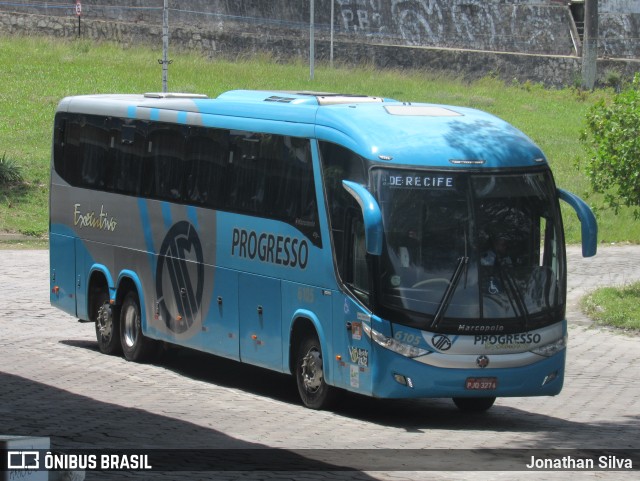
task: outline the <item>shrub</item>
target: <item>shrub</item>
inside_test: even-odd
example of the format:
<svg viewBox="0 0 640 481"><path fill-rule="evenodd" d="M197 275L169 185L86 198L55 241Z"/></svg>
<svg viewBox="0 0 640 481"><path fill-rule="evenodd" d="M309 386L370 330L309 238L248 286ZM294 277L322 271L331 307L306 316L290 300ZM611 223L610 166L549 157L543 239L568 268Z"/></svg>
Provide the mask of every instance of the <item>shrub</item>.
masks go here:
<svg viewBox="0 0 640 481"><path fill-rule="evenodd" d="M632 84L621 92L615 95L611 104L600 101L591 107L586 116L586 126L580 138L587 146L590 153L586 166L586 173L595 192L604 193L605 201L617 214L621 206L633 207L635 218L640 218L640 75L636 74Z"/></svg>
<svg viewBox="0 0 640 481"><path fill-rule="evenodd" d="M16 161L6 158L6 152L0 159L0 185L5 185L14 184L22 181L22 176L20 167Z"/></svg>

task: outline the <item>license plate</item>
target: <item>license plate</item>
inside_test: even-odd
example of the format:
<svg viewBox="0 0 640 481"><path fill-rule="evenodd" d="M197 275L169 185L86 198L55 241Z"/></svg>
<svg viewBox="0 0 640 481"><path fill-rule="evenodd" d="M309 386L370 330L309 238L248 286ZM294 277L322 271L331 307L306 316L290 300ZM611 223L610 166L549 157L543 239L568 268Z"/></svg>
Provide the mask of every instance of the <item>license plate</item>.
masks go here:
<svg viewBox="0 0 640 481"><path fill-rule="evenodd" d="M465 384L465 389L470 390L493 390L497 389L497 378L493 377L479 377L477 378L467 378Z"/></svg>

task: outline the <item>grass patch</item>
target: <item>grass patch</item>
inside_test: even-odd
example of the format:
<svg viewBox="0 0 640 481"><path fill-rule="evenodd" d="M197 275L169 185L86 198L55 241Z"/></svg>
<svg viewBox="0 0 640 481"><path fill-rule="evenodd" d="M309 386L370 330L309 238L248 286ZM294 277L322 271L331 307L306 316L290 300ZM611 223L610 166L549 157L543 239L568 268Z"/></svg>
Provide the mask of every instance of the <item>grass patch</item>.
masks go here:
<svg viewBox="0 0 640 481"><path fill-rule="evenodd" d="M598 324L634 331L640 334L640 282L636 282L622 287L610 287L600 288L582 299L582 307L585 313Z"/></svg>
<svg viewBox="0 0 640 481"><path fill-rule="evenodd" d="M39 238L31 239L18 239L4 240L0 238L0 251L5 250L45 250L49 248L48 240Z"/></svg>
<svg viewBox="0 0 640 481"><path fill-rule="evenodd" d="M314 90L366 94L394 98L401 101L427 102L475 107L501 117L530 136L546 153L559 186L584 197L588 190L588 179L575 167L585 155L579 136L588 108L600 98L612 98L613 90L583 92L575 89L551 90L532 83L506 85L498 79L489 77L471 83L425 71L382 70L369 66L355 68L344 66L333 69L326 65L316 65L314 81L309 80L309 66L304 62L279 63L266 56L231 61L207 58L200 54L172 50L168 81L169 91L203 93L213 98L228 89ZM23 182L13 188L0 190L0 231L45 235L48 227L48 182L53 116L59 99L71 95L105 93L141 93L161 90L161 50L137 45L131 48L115 44L72 39L34 38L0 36L0 56L2 88L0 92L0 110L4 118L0 125L0 151L17 163L23 176ZM640 223L634 221L630 209L622 209L620 216L600 215L600 241L640 243ZM563 207L567 241L576 244L580 239L580 227L571 208ZM591 195L587 200L596 208L604 204L600 195Z"/></svg>

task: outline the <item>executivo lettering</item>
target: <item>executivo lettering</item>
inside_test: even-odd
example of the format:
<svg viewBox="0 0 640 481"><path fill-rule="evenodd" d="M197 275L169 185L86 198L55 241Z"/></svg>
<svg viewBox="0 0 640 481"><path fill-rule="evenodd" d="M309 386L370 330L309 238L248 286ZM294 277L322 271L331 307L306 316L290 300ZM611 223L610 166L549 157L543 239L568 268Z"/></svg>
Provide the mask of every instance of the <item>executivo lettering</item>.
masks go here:
<svg viewBox="0 0 640 481"><path fill-rule="evenodd" d="M114 217L109 217L108 213L104 211L104 206L101 205L100 213L96 215L95 211L92 211L83 213L80 208L82 204L74 204L74 226L78 226L82 228L86 227L101 230L111 231L111 232L115 231L118 223Z"/></svg>

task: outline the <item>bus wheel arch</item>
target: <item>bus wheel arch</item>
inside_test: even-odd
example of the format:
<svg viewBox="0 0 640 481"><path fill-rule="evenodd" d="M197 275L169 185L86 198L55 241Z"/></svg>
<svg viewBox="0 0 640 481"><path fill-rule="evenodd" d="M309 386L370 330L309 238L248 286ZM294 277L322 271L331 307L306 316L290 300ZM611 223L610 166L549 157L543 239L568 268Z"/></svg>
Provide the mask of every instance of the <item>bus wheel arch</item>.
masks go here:
<svg viewBox="0 0 640 481"><path fill-rule="evenodd" d="M95 270L91 273L88 285L88 314L89 320L95 322L96 337L100 352L107 354L120 354L121 348L119 326L119 313L117 307L110 302L109 285L106 275L101 270Z"/></svg>
<svg viewBox="0 0 640 481"><path fill-rule="evenodd" d="M143 309L142 311L138 287L133 279L129 277L121 277L118 287L116 299L116 303L119 307L119 329L120 337L119 339L124 357L129 361L136 362L146 362L151 360L156 351L156 345L155 341L145 336L142 329L143 319Z"/></svg>
<svg viewBox="0 0 640 481"><path fill-rule="evenodd" d="M289 359L290 369L295 378L300 398L305 406L312 409L325 409L330 407L337 401L339 394L338 389L326 383L325 377L326 355L323 359L323 350L316 327L310 319L302 317L297 317L293 324L290 340L290 354Z"/></svg>

